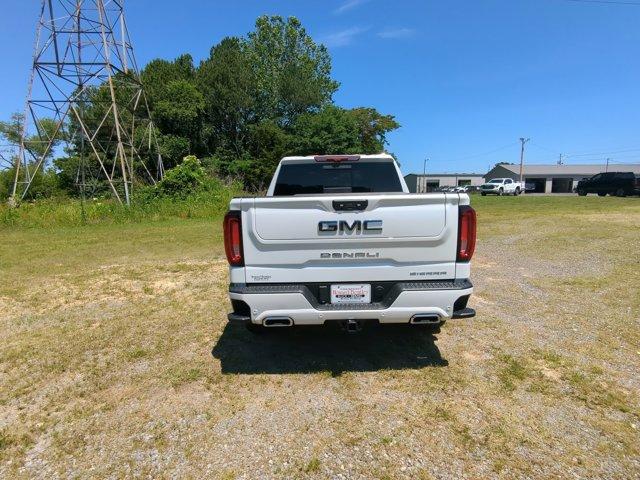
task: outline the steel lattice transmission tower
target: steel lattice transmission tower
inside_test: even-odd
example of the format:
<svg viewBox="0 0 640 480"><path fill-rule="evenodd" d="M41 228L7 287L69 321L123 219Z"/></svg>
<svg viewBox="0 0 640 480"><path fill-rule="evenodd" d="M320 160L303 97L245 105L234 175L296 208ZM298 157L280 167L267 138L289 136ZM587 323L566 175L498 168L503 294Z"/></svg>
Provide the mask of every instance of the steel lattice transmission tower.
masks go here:
<svg viewBox="0 0 640 480"><path fill-rule="evenodd" d="M15 178L11 197L14 202L25 197L37 172L63 147L67 155L77 157L78 168L75 182L84 196L88 177L105 179L116 200L129 204L135 177L140 176L153 183L163 176L162 158L159 153L156 132L141 82L126 24L123 7L124 0L42 0L40 18L37 27L34 58L29 83L20 144L15 160Z"/></svg>

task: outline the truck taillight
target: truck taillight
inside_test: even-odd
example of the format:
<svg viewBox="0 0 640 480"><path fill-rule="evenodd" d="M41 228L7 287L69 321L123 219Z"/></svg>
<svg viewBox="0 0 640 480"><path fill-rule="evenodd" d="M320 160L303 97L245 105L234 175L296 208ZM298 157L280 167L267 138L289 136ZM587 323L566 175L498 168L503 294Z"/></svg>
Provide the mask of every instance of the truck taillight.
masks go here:
<svg viewBox="0 0 640 480"><path fill-rule="evenodd" d="M463 206L459 206L459 213L457 261L462 262L470 261L474 253L476 240L476 211L471 207L467 205Z"/></svg>
<svg viewBox="0 0 640 480"><path fill-rule="evenodd" d="M244 264L243 253L242 238L241 215L241 211L229 211L225 216L223 226L225 251L229 264L233 266L241 266Z"/></svg>

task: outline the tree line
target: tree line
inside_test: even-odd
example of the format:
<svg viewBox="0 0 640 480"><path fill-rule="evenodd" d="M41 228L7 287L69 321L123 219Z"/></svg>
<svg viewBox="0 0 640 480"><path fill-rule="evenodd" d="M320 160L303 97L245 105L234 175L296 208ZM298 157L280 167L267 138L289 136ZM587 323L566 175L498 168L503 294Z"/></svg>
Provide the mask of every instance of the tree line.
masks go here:
<svg viewBox="0 0 640 480"><path fill-rule="evenodd" d="M384 150L387 134L400 126L391 115L380 114L375 108L362 107L349 109L338 107L332 99L340 84L331 76L331 58L325 46L317 43L309 36L298 19L292 17L262 16L257 19L254 30L242 37L227 37L211 48L209 55L196 66L190 54L183 54L174 60L154 59L139 72L154 123L157 128L157 143L166 169L176 168L188 156L197 156L210 176L236 178L249 190L262 190L267 185L279 159L284 156L335 153L378 153ZM57 158L52 158L29 193L32 197L45 196L58 192L77 195L78 141L69 144ZM101 118L99 109L106 108L100 98L108 93L98 86L83 109L88 120ZM0 123L0 133L8 143L18 142L22 119L16 114L12 119ZM8 169L0 175L0 195L6 196L12 175ZM108 189L97 180L94 191L106 193Z"/></svg>

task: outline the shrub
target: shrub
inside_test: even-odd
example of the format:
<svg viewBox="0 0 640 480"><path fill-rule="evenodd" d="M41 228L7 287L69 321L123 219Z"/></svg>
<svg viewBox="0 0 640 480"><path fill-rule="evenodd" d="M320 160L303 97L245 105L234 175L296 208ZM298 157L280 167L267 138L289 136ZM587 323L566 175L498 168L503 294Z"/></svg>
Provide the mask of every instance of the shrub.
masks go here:
<svg viewBox="0 0 640 480"><path fill-rule="evenodd" d="M202 188L205 182L206 176L205 172L200 162L195 156L191 155L184 158L181 164L171 169L166 171L164 178L155 187L159 195L185 197L194 192Z"/></svg>

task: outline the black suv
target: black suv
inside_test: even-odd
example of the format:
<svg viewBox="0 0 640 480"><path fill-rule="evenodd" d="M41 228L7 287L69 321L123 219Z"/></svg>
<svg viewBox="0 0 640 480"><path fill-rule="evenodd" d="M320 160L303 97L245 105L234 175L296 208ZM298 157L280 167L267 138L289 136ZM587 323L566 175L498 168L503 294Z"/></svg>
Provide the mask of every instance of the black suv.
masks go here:
<svg viewBox="0 0 640 480"><path fill-rule="evenodd" d="M600 196L605 196L608 194L622 197L624 196L638 194L640 186L638 180L633 172L604 172L595 175L591 178L579 181L576 188L578 195L583 196L589 193L596 193Z"/></svg>

